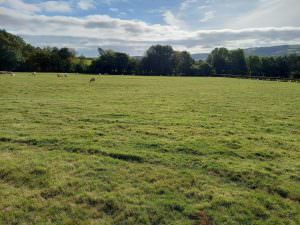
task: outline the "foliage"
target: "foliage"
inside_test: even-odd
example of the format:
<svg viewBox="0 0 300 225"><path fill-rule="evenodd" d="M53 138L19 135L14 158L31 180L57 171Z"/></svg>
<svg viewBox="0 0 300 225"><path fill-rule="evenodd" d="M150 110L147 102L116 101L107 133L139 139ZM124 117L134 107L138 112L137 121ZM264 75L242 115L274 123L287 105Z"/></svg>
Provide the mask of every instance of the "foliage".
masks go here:
<svg viewBox="0 0 300 225"><path fill-rule="evenodd" d="M113 74L131 74L134 69L135 65L133 61L134 59L130 58L127 54L118 52L114 52L110 50L106 51L99 49L99 51L100 57L93 61L91 66L90 69L92 73Z"/></svg>
<svg viewBox="0 0 300 225"><path fill-rule="evenodd" d="M262 69L261 60L258 56L249 56L247 60L247 62L249 70L249 75L254 76L260 76L262 72L261 67Z"/></svg>
<svg viewBox="0 0 300 225"><path fill-rule="evenodd" d="M35 48L30 45L26 44L20 37L7 33L6 31L0 30L0 70L12 70L23 71L64 72L72 72L73 69L76 68L76 64L74 64L75 53L72 49L64 48L59 49L57 48Z"/></svg>
<svg viewBox="0 0 300 225"><path fill-rule="evenodd" d="M148 49L144 58L143 58L141 62L142 68L142 72L143 74L152 75L171 75L173 72L173 57L174 51L171 46L167 46L157 45L156 46L152 46Z"/></svg>
<svg viewBox="0 0 300 225"><path fill-rule="evenodd" d="M20 37L12 35L3 30L0 30L0 70L11 70L15 69L21 64L24 59L23 56L23 52L26 48L26 44Z"/></svg>
<svg viewBox="0 0 300 225"><path fill-rule="evenodd" d="M179 52L180 51L175 51L173 54L173 66L174 70L173 74L176 75L191 75L192 66L194 62L194 61L189 53L185 51Z"/></svg>
<svg viewBox="0 0 300 225"><path fill-rule="evenodd" d="M196 62L192 65L191 70L191 74L194 76L206 76L213 75L215 73L214 70L212 66L206 62L200 60Z"/></svg>
<svg viewBox="0 0 300 225"><path fill-rule="evenodd" d="M131 75L135 74L148 75L173 76L209 76L213 74L220 75L231 75L244 76L248 75L255 76L278 77L286 78L290 77L295 78L299 78L300 74L300 56L295 54L286 56L272 57L263 57L253 56L245 57L244 51L240 49L234 50L229 50L225 48L216 48L208 56L206 62L194 60L187 51L174 51L171 46L156 45L149 48L141 59L134 58L124 53L98 48L99 57L92 59L88 59L81 56L77 58L74 50L66 48L36 48L25 43L20 37L10 34L5 31L0 31L0 70L30 71L49 72L72 72L102 74L124 74Z"/></svg>
<svg viewBox="0 0 300 225"><path fill-rule="evenodd" d="M229 53L229 69L231 74L236 75L245 75L249 72L248 71L246 60L244 53L242 49L239 49L235 50L231 50Z"/></svg>
<svg viewBox="0 0 300 225"><path fill-rule="evenodd" d="M230 57L229 51L225 48L217 48L213 50L209 56L208 55L207 62L211 65L212 65L215 70L217 74L228 74L229 72L229 55Z"/></svg>

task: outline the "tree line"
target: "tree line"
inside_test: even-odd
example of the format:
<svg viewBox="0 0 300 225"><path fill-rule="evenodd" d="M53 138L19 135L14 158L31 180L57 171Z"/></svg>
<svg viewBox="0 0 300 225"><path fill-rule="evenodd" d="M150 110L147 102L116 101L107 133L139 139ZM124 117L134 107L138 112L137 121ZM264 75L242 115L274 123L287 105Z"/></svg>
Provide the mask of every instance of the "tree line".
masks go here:
<svg viewBox="0 0 300 225"><path fill-rule="evenodd" d="M266 57L250 56L246 57L242 49L233 50L229 50L225 48L216 48L211 52L206 60L194 60L189 52L185 51L176 51L170 46L156 45L149 48L143 57L132 57L125 53L108 50L98 49L98 58L90 59L83 56L77 57L74 50L67 48L52 48L48 47L44 48L34 47L29 44L25 43L23 39L9 33L4 30L0 30L0 71L25 71L48 72L70 72L102 74L151 75L174 76L201 76L222 75L255 76L291 78L300 78L300 56L295 54L286 56L274 57Z"/></svg>

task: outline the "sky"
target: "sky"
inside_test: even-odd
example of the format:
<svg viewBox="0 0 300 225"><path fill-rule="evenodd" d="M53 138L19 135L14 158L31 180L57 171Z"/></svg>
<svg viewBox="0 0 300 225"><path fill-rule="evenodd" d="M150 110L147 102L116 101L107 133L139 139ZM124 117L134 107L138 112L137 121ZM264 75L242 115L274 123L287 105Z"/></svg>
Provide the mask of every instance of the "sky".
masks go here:
<svg viewBox="0 0 300 225"><path fill-rule="evenodd" d="M280 45L287 44L300 44L300 0L59 0L48 1L34 0L0 0L0 28L21 36L26 41L35 46L43 47L48 46L67 47L75 49L78 55L96 56L98 47L124 52L136 56L143 55L150 46L156 44L165 44L172 45L175 50L186 50L192 53L204 53L209 52L216 47L226 47L230 49Z"/></svg>

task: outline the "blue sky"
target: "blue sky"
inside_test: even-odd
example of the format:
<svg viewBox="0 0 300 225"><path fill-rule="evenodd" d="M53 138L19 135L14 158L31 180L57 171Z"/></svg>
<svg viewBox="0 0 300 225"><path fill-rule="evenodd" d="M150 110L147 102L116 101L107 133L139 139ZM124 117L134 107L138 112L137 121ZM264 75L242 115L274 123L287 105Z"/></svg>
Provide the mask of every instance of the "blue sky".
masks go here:
<svg viewBox="0 0 300 225"><path fill-rule="evenodd" d="M95 56L97 47L127 52L132 55L142 55L148 47L154 44L171 44L176 50L187 50L193 53L207 52L216 47L241 48L287 44L300 44L300 0L166 0L63 0L44 1L38 0L0 0L0 28L22 36L27 41L36 46L53 46L74 48L80 55Z"/></svg>

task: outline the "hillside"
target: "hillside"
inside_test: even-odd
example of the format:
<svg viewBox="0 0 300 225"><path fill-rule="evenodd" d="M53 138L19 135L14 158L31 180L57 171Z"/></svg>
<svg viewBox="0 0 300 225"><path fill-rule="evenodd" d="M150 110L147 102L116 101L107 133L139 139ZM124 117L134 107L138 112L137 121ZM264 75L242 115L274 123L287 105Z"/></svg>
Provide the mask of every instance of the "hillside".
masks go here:
<svg viewBox="0 0 300 225"><path fill-rule="evenodd" d="M300 45L282 45L282 46L264 47L253 48L249 48L244 50L246 55L250 55L265 56L282 56L292 54L300 54Z"/></svg>
<svg viewBox="0 0 300 225"><path fill-rule="evenodd" d="M199 60L206 60L209 54L210 53L194 53L196 54L192 54L192 57L193 59L198 61Z"/></svg>
<svg viewBox="0 0 300 225"><path fill-rule="evenodd" d="M253 55L262 56L267 56L265 57L272 56L282 56L292 54L296 54L300 55L300 45L283 45L281 46L264 47L260 47L250 48L244 49L246 57L247 56ZM192 57L196 60L206 60L206 59L209 54L210 53L195 53L197 54L192 54Z"/></svg>

